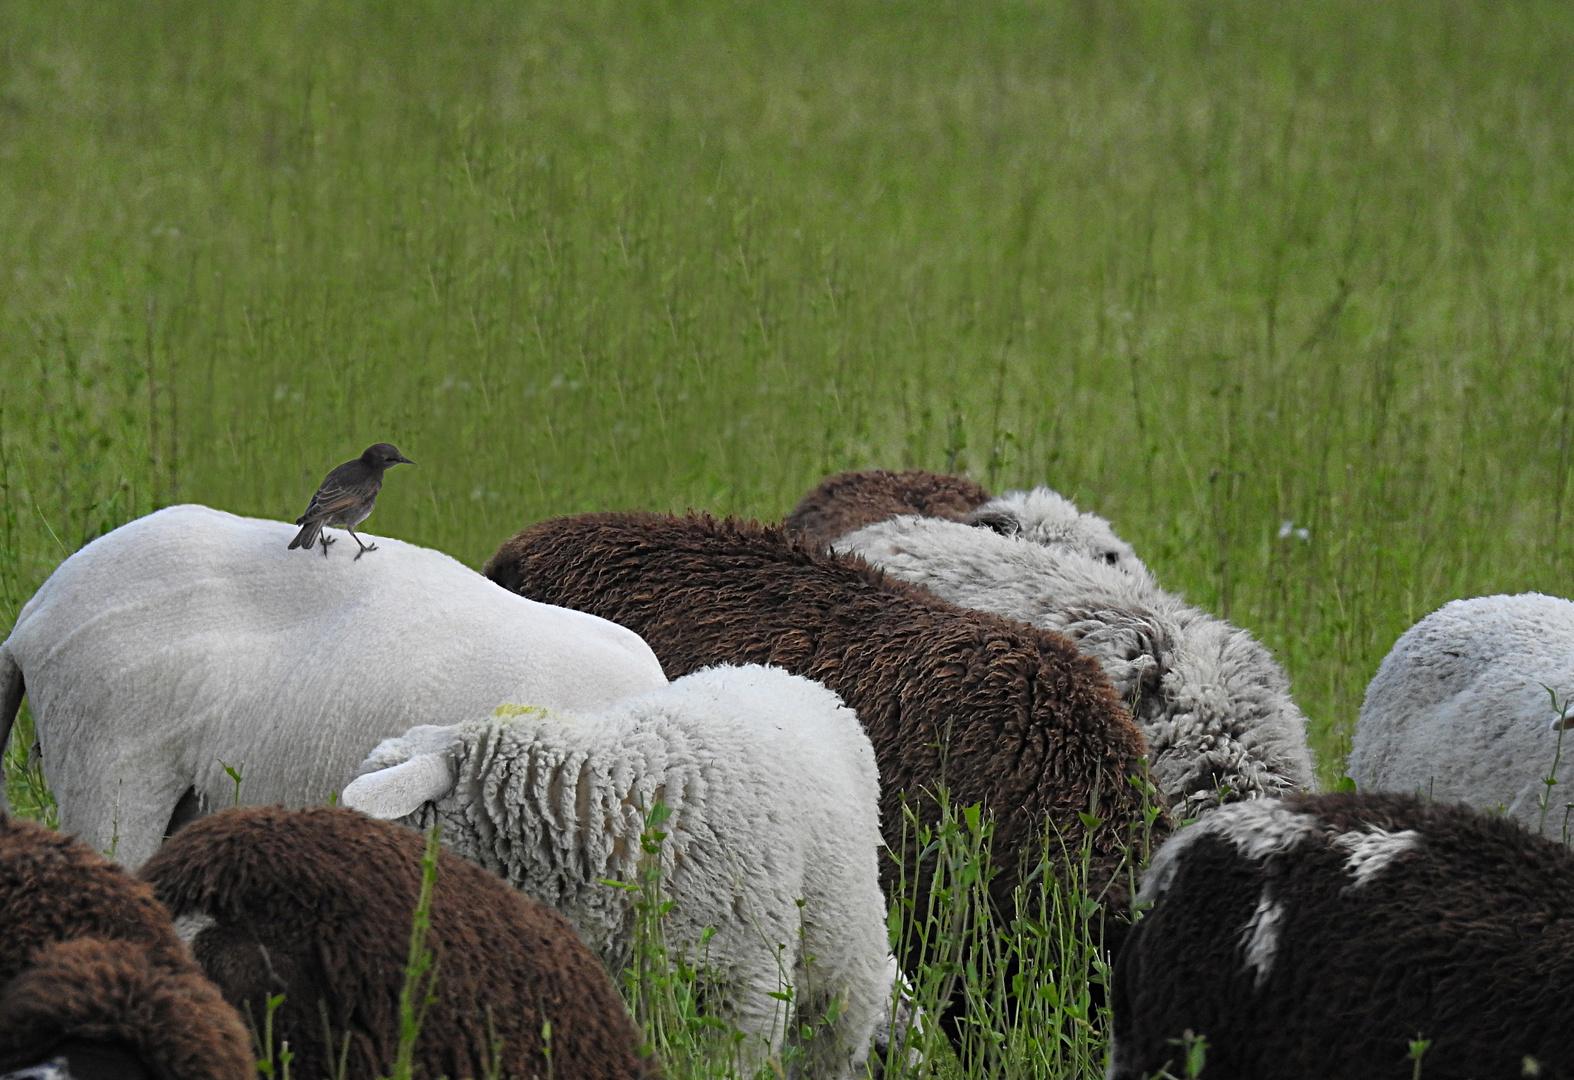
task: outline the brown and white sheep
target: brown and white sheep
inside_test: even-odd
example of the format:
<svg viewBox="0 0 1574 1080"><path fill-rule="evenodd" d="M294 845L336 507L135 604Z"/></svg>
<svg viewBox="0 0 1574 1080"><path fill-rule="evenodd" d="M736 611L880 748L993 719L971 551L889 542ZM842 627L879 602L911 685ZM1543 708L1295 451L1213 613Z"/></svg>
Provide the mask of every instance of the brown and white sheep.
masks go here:
<svg viewBox="0 0 1574 1080"><path fill-rule="evenodd" d="M1113 1029L1108 1076L1126 1080L1183 1072L1188 1032L1206 1042L1204 1076L1212 1080L1273 1076L1285 1080L1399 1078L1413 1075L1412 1040L1429 1040L1421 1065L1428 1080L1574 1076L1574 853L1501 816L1407 796L1342 793L1230 804L1175 834L1153 859L1138 898L1153 905L1129 933L1115 966L1112 990Z"/></svg>
<svg viewBox="0 0 1574 1080"><path fill-rule="evenodd" d="M196 958L232 1004L250 1012L260 1028L267 997L286 995L274 1018L274 1040L288 1040L295 1056L291 1071L302 1077L332 1076L348 1035L348 1080L374 1080L392 1066L399 1036L399 1000L407 963L411 924L421 885L424 842L419 833L341 808L252 807L226 810L189 826L172 838L140 871L175 916ZM502 1041L502 1073L513 1077L557 1076L604 1080L633 1080L654 1071L639 1055L633 1023L599 963L563 916L513 890L494 875L440 851L427 941L435 957L436 994L415 1047L416 1076L429 1080L486 1075L494 1036Z"/></svg>
<svg viewBox="0 0 1574 1080"><path fill-rule="evenodd" d="M0 1074L64 1057L72 1072L131 1077L147 1075L159 1080L250 1080L254 1072L248 1035L237 1014L188 957L166 912L148 887L77 840L30 822L0 814Z"/></svg>
<svg viewBox="0 0 1574 1080"><path fill-rule="evenodd" d="M496 583L531 598L600 615L642 634L673 678L712 664L773 664L825 684L856 711L873 745L880 773L882 830L893 851L901 847L903 795L931 822L937 813L929 795L944 785L954 805L982 804L994 820L995 898L1007 912L1023 859L1037 857L1047 821L1075 852L1088 832L1080 816L1091 809L1100 821L1091 831L1093 889L1108 885L1117 904L1125 896L1116 875L1144 810L1144 741L1098 667L1061 636L984 613L965 611L853 561L790 538L782 527L708 517L606 512L537 523L503 544L483 570ZM888 891L898 870L888 860L881 871Z"/></svg>
<svg viewBox="0 0 1574 1080"><path fill-rule="evenodd" d="M840 473L828 478L804 496L782 522L789 535L820 547L828 547L834 540L854 530L898 515L913 514L964 522L972 511L991 499L985 488L964 477L917 470L898 472L876 469Z"/></svg>

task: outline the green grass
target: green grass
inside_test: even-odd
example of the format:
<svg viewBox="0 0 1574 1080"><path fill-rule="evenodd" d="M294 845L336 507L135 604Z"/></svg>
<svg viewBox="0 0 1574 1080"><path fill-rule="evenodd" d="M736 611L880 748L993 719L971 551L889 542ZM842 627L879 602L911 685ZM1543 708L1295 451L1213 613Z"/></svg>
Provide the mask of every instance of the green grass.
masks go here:
<svg viewBox="0 0 1574 1080"><path fill-rule="evenodd" d="M327 468L386 437L422 464L394 473L371 527L481 562L503 536L545 515L595 508L694 507L775 518L826 471L864 465L964 468L996 487L1046 481L1110 517L1171 588L1259 633L1284 661L1313 726L1324 779L1335 779L1364 683L1401 629L1447 598L1496 590L1566 590L1574 430L1574 115L1564 61L1574 46L1574 11L1559 3L624 3L99 4L18 0L0 11L0 628L66 554L100 531L175 499L292 519Z"/></svg>
<svg viewBox="0 0 1574 1080"><path fill-rule="evenodd" d="M65 555L104 530L177 499L293 520L327 468L386 438L421 464L393 472L370 528L481 562L506 535L543 516L597 508L705 509L776 518L827 471L867 465L963 469L996 488L1046 482L1111 518L1168 587L1254 631L1279 655L1308 714L1324 781L1336 780L1364 686L1398 633L1446 599L1495 591L1570 592L1574 400L1574 7L1557 2L1015 2L240 3L16 1L0 6L0 631Z"/></svg>

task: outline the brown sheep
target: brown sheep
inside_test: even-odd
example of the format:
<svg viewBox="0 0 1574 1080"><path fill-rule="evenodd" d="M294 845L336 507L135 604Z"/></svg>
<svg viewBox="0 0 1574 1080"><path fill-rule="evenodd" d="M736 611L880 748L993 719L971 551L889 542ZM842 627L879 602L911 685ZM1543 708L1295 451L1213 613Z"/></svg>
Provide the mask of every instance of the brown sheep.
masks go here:
<svg viewBox="0 0 1574 1080"><path fill-rule="evenodd" d="M250 1080L254 1072L248 1035L238 1016L183 950L167 911L155 900L151 889L77 840L34 823L0 814L0 1059L0 1074L62 1056L78 1070L126 1076L149 1075L159 1080Z"/></svg>
<svg viewBox="0 0 1574 1080"><path fill-rule="evenodd" d="M627 626L648 641L672 679L712 664L774 664L825 684L855 709L874 747L881 778L881 828L892 850L900 850L903 794L918 800L926 821L936 819L933 801L918 798L945 784L954 805L983 804L994 819L995 899L1007 913L1023 857L1036 858L1047 818L1074 852L1083 841L1081 814L1094 805L1101 822L1091 835L1093 883L1118 903L1126 894L1116 876L1134 825L1143 818L1144 795L1130 779L1145 776L1145 742L1095 661L1081 656L1067 638L988 614L957 609L919 588L891 580L861 563L791 540L782 527L707 517L633 513L580 515L539 523L504 543L483 570L494 582L532 599L590 612ZM881 869L889 892L896 871L887 859Z"/></svg>
<svg viewBox="0 0 1574 1080"><path fill-rule="evenodd" d="M188 826L171 839L140 871L175 916L198 961L231 1001L261 1024L268 995L287 995L274 1016L274 1042L289 1040L295 1076L334 1076L346 1033L350 1035L346 1076L351 1080L382 1077L394 1061L399 1033L399 1000L407 963L411 923L420 890L425 842L420 834L343 808L250 807L227 810ZM438 992L415 1047L415 1074L426 1079L482 1077L491 1062L492 1035L502 1040L503 1074L519 1078L553 1075L591 1080L633 1080L654 1072L638 1055L635 1027L603 969L563 916L514 891L494 875L441 851L434 890L428 944L435 956ZM335 1043L325 1046L325 1022Z"/></svg>
<svg viewBox="0 0 1574 1080"><path fill-rule="evenodd" d="M965 522L971 512L991 498L985 489L967 478L923 471L893 472L879 469L845 472L828 478L804 496L782 522L789 535L820 547L828 547L833 541L857 529L906 513Z"/></svg>

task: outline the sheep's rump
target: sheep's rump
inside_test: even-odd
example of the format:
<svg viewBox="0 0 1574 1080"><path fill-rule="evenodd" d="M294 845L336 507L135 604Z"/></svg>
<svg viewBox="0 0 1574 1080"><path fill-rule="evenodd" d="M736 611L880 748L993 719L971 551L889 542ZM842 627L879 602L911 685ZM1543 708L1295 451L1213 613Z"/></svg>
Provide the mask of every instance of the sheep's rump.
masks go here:
<svg viewBox="0 0 1574 1080"><path fill-rule="evenodd" d="M914 514L960 521L991 498L984 488L964 477L921 471L893 472L879 469L847 472L831 476L804 496L782 522L789 536L823 548L852 530L902 514Z"/></svg>
<svg viewBox="0 0 1574 1080"><path fill-rule="evenodd" d="M1456 805L1435 804L1407 796L1338 794L1233 804L1176 833L1154 858L1138 898L1154 903L1130 933L1115 966L1110 1077L1127 1080L1183 1071L1185 1031L1207 1039L1206 1078L1395 1078L1411 1075L1410 1040L1430 1039L1423 1065L1426 1078L1519 1077L1526 1054L1538 1060L1542 1076L1569 1076L1574 1062L1574 861L1566 848L1530 835L1518 823Z"/></svg>
<svg viewBox="0 0 1574 1080"><path fill-rule="evenodd" d="M881 778L881 825L888 845L901 850L904 793L930 822L937 815L930 794L944 784L954 806L982 803L995 821L996 899L1007 904L1023 858L1036 859L1047 820L1074 853L1085 839L1081 814L1092 808L1100 821L1091 833L1093 889L1110 884L1113 900L1125 898L1115 873L1143 812L1144 796L1132 779L1145 776L1144 741L1095 662L1080 655L1066 638L982 613L961 611L923 591L888 579L864 565L789 539L782 528L698 515L594 514L544 521L506 542L484 568L494 582L536 599L598 614L641 633L673 677L713 664L773 664L827 685L856 711L874 747ZM881 867L888 890L897 870L886 860Z"/></svg>
<svg viewBox="0 0 1574 1080"><path fill-rule="evenodd" d="M1560 707L1574 700L1574 602L1537 593L1489 596L1453 601L1419 621L1398 639L1366 690L1346 768L1360 790L1418 793L1442 801L1462 801L1482 809L1500 807L1532 828L1542 827L1541 797L1546 795L1551 806L1545 817L1545 835L1561 838L1567 819L1563 784L1549 791L1542 779L1552 774L1560 743L1549 689L1556 693ZM1562 773L1574 752L1574 735L1564 734Z"/></svg>
<svg viewBox="0 0 1574 1080"><path fill-rule="evenodd" d="M400 1038L399 999L407 960L411 922L421 887L424 839L416 832L337 807L295 811L270 807L226 810L182 830L141 871L192 937L192 952L229 1000L260 1023L268 996L287 995L274 1017L274 1039L290 1041L297 1077L333 1077L348 1032L348 1080L372 1080L389 1074ZM436 994L415 1049L415 1075L424 1080L488 1075L494 1035L502 1041L502 1075L634 1080L647 1074L632 1023L601 966L564 917L456 856L440 852L427 943L435 955ZM548 1021L552 1027L549 1064L541 1032ZM325 1021L334 1043L325 1045Z"/></svg>
<svg viewBox="0 0 1574 1080"><path fill-rule="evenodd" d="M0 813L0 1073L31 1066L55 1054L62 1044L100 1047L95 1056L126 1065L124 1053L160 1080L246 1080L254 1074L247 1035L240 1019L184 952L166 910L154 899L152 890L72 837Z"/></svg>

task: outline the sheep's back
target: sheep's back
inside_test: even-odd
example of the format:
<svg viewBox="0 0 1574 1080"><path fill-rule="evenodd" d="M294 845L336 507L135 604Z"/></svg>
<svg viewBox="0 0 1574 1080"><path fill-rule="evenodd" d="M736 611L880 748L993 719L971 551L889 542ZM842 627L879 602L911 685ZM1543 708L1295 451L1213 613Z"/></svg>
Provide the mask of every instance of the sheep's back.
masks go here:
<svg viewBox="0 0 1574 1080"><path fill-rule="evenodd" d="M1399 1077L1409 1071L1408 1041L1428 1038L1424 1075L1446 1077L1518 1076L1526 1053L1539 1058L1543 1076L1569 1076L1574 1056L1574 857L1501 816L1404 796L1343 793L1233 804L1176 833L1155 858L1141 893L1152 905L1128 937L1113 974L1112 1076L1126 1080L1180 1070L1181 1038L1188 1029L1208 1041L1206 1076Z"/></svg>
<svg viewBox="0 0 1574 1080"><path fill-rule="evenodd" d="M1549 687L1564 705L1574 694L1574 602L1532 593L1452 601L1415 624L1396 642L1366 690L1347 768L1361 790L1417 792L1442 800L1461 800L1483 809L1501 806L1533 827L1540 821L1538 803L1559 747ZM1560 835L1563 817L1558 811L1547 818L1553 835Z"/></svg>
<svg viewBox="0 0 1574 1080"><path fill-rule="evenodd" d="M933 820L933 807L925 797L944 783L955 805L984 804L995 816L997 865L1012 868L998 878L999 891L1008 896L1018 855L1035 851L1047 818L1075 847L1084 832L1077 813L1088 809L1097 782L1099 826L1093 838L1097 871L1106 880L1118 864L1128 827L1141 818L1141 795L1126 778L1143 774L1144 741L1097 666L1063 637L982 613L961 611L916 588L886 579L866 566L791 541L780 528L694 516L683 519L651 514L599 514L544 521L505 543L483 571L496 582L543 602L578 608L621 623L644 637L673 677L713 664L771 663L827 685L856 711L874 746L882 783L881 816L887 843L900 843L903 794Z"/></svg>
<svg viewBox="0 0 1574 1080"><path fill-rule="evenodd" d="M270 994L287 994L275 1018L275 1037L290 1040L298 1076L330 1075L345 1031L352 1032L349 1078L360 1080L386 1075L397 1049L398 1001L407 959L410 926L420 890L423 838L413 831L337 807L296 811L268 807L227 810L192 825L174 837L141 871L176 916L192 922L194 955L231 1001L259 1017ZM489 1065L493 1034L505 1040L503 1071L516 1076L549 1074L541 1036L544 1021L552 1024L551 1054L557 1074L621 1080L645 1075L631 1022L600 965L561 915L511 889L495 876L443 850L439 855L428 942L436 960L437 992L417 1046L417 1076L482 1076ZM324 1046L323 1009L336 1043Z"/></svg>

